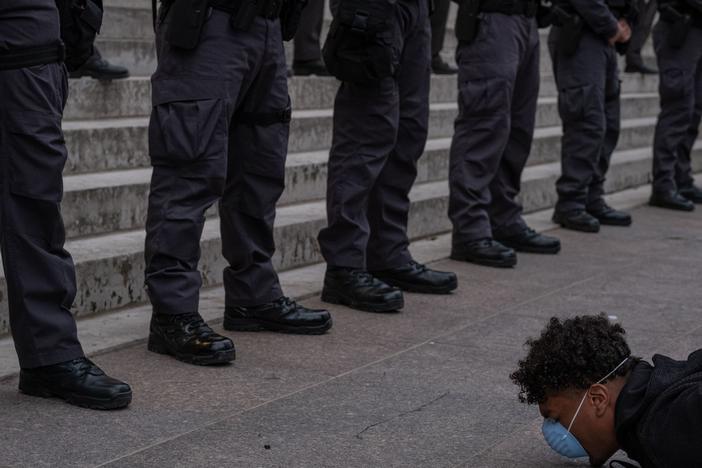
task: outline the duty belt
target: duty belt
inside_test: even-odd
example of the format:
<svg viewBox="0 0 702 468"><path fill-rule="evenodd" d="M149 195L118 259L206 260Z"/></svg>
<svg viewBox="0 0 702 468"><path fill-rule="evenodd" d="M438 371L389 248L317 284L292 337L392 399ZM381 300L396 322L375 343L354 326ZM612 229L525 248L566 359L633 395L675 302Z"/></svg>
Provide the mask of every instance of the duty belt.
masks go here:
<svg viewBox="0 0 702 468"><path fill-rule="evenodd" d="M281 12L284 0L210 0L208 5L213 8L227 12L235 16L246 4L256 9L257 15L268 19L274 19L279 17Z"/></svg>
<svg viewBox="0 0 702 468"><path fill-rule="evenodd" d="M0 70L7 70L18 69L51 63L62 62L65 60L65 48L62 42L58 42L52 45L26 48L19 48L7 50L0 50Z"/></svg>
<svg viewBox="0 0 702 468"><path fill-rule="evenodd" d="M480 11L487 13L500 13L510 15L522 15L528 17L532 17L536 16L539 4L538 0L488 0L481 3Z"/></svg>

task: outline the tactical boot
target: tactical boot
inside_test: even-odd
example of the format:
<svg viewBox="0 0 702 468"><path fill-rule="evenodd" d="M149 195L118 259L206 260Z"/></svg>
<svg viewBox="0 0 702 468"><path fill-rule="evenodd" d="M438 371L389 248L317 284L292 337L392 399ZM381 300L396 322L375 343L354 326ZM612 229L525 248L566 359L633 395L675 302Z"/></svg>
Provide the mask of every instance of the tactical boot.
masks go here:
<svg viewBox="0 0 702 468"><path fill-rule="evenodd" d="M366 271L357 269L329 267L326 271L321 299L328 303L345 305L358 310L381 313L397 311L404 306L404 298L401 290L386 283L376 278Z"/></svg>
<svg viewBox="0 0 702 468"><path fill-rule="evenodd" d="M513 249L518 252L522 252L542 254L557 254L561 249L561 244L559 239L541 234L530 228L526 228L518 233L504 237L496 237L496 240L505 246Z"/></svg>
<svg viewBox="0 0 702 468"><path fill-rule="evenodd" d="M694 203L677 192L673 191L669 191L667 192L653 192L649 201L650 206L663 208L680 211L687 211L689 212L694 211L695 207Z"/></svg>
<svg viewBox="0 0 702 468"><path fill-rule="evenodd" d="M309 76L313 75L320 76L331 76L327 69L323 61L318 59L319 60L299 61L294 61L292 69L294 76Z"/></svg>
<svg viewBox="0 0 702 468"><path fill-rule="evenodd" d="M326 310L317 310L309 309L298 304L285 296L277 300L263 305L246 307L240 306L225 308L224 325L225 330L246 331L262 331L266 330L276 332L314 335L323 334L332 327L332 319L330 313Z"/></svg>
<svg viewBox="0 0 702 468"><path fill-rule="evenodd" d="M123 408L129 405L132 399L132 392L129 385L119 380L107 376L101 369L88 359L83 357L53 365L28 369L21 369L19 380L19 390L26 394L45 398L56 397L64 400L70 404L93 409L106 410Z"/></svg>
<svg viewBox="0 0 702 468"><path fill-rule="evenodd" d="M681 196L696 204L702 204L702 189L692 184L691 186L680 188L678 192Z"/></svg>
<svg viewBox="0 0 702 468"><path fill-rule="evenodd" d="M106 80L123 79L129 77L129 71L127 68L109 63L107 60L103 59L97 48L94 48L93 53L87 61L77 69L69 73L69 78L78 78L88 76L100 80Z"/></svg>
<svg viewBox="0 0 702 468"><path fill-rule="evenodd" d="M435 55L437 56L432 57L431 65L433 73L439 75L453 75L458 73L458 69L454 66L446 62L440 55Z"/></svg>
<svg viewBox="0 0 702 468"><path fill-rule="evenodd" d="M439 271L431 269L413 260L401 267L385 270L374 270L370 273L376 278L391 286L396 287L404 291L431 294L447 294L457 288L457 278L455 273Z"/></svg>
<svg viewBox="0 0 702 468"><path fill-rule="evenodd" d="M453 246L450 258L455 260L464 261L481 265L502 268L509 268L514 267L517 263L517 257L514 250L505 246L491 238L485 238Z"/></svg>
<svg viewBox="0 0 702 468"><path fill-rule="evenodd" d="M152 316L148 344L148 349L155 353L170 355L183 362L199 365L209 365L226 363L235 360L235 350L233 342L227 337L217 334L209 327L198 313L188 313L175 315L161 314Z"/></svg>
<svg viewBox="0 0 702 468"><path fill-rule="evenodd" d="M630 226L632 223L631 215L625 212L616 210L603 202L596 207L587 209L587 213L597 219L601 225L618 226Z"/></svg>
<svg viewBox="0 0 702 468"><path fill-rule="evenodd" d="M584 210L575 210L565 212L555 211L552 219L554 223L558 224L566 229L582 232L593 233L599 232L600 228L600 223L597 218L588 213Z"/></svg>

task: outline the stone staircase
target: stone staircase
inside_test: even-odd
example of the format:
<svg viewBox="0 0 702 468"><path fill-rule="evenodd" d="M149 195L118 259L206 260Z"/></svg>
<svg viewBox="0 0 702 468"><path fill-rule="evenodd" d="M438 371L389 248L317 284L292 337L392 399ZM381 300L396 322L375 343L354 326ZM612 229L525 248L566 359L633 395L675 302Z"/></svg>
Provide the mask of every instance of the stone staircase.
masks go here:
<svg viewBox="0 0 702 468"><path fill-rule="evenodd" d="M65 171L65 192L63 210L68 236L67 249L73 254L77 269L78 291L74 309L79 318L144 303L146 299L143 283L143 231L150 174L147 149L147 128L150 109L150 88L148 75L155 65L149 0L106 0L105 24L99 42L103 55L116 63L128 65L134 75L130 79L106 83L90 79L72 80L64 127L70 157ZM332 108L337 82L331 78L306 77L291 79L289 83L294 109L286 174L286 189L279 205L275 233L278 250L275 256L276 267L282 272L321 262L316 240L317 231L326 224L324 200L328 154L332 130ZM451 228L446 214L448 189L447 182L448 152L456 110L456 78L433 76L432 81L430 128L426 151L419 165L419 177L411 195L410 235L415 240L447 232ZM610 193L648 184L650 178L651 144L658 109L657 78L622 75L623 83L621 137L606 186ZM542 83L533 151L524 178L521 199L527 212L550 209L556 201L554 183L560 172L560 127L553 79L544 44L542 48ZM220 284L224 263L221 257L218 219L213 209L203 232L201 270L206 287ZM6 285L0 285L0 334L8 331ZM448 32L446 52L449 56L456 42ZM702 154L702 141L696 145L695 154Z"/></svg>

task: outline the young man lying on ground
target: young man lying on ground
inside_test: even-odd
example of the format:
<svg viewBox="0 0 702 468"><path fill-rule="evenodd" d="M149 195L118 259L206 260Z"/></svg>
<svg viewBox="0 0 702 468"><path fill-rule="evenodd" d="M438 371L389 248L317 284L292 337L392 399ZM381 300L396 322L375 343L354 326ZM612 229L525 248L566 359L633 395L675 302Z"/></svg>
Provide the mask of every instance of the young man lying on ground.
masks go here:
<svg viewBox="0 0 702 468"><path fill-rule="evenodd" d="M686 361L677 361L661 355L654 355L652 365L630 354L630 349L624 337L625 331L619 324L611 323L604 315L577 317L563 321L553 317L538 339L529 339L526 343L528 353L510 379L520 387L519 400L531 404L537 403L544 419L543 434L550 447L561 455L571 458L588 457L592 466L601 466L620 448L644 468L683 468L702 467L702 349L692 353Z"/></svg>

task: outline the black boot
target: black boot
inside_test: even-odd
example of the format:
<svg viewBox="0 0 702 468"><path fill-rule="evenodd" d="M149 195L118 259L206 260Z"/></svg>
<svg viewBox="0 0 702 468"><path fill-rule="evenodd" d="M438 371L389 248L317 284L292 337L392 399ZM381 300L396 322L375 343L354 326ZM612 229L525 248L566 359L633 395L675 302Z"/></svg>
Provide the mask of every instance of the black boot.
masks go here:
<svg viewBox="0 0 702 468"><path fill-rule="evenodd" d="M327 69L324 63L320 58L316 60L302 61L294 61L292 70L295 76L308 76L312 75L321 76L331 76Z"/></svg>
<svg viewBox="0 0 702 468"><path fill-rule="evenodd" d="M485 238L463 244L453 246L450 258L456 260L465 261L481 265L502 268L507 268L514 267L517 263L517 257L515 251L490 238Z"/></svg>
<svg viewBox="0 0 702 468"><path fill-rule="evenodd" d="M93 409L106 410L123 408L129 405L132 399L132 392L129 385L119 380L109 377L96 365L86 358L78 358L73 360L49 366L29 369L21 369L19 380L19 390L25 394L41 397L56 397L64 400L70 404Z"/></svg>
<svg viewBox="0 0 702 468"><path fill-rule="evenodd" d="M447 294L457 288L457 278L455 273L433 270L412 260L406 265L397 268L386 270L375 270L371 272L373 276L386 283L407 292L412 292L432 294Z"/></svg>
<svg viewBox="0 0 702 468"><path fill-rule="evenodd" d="M174 315L161 314L152 316L148 344L148 349L155 353L170 355L183 362L199 365L209 365L226 363L235 360L235 350L233 342L227 337L217 334L209 327L198 313L189 313Z"/></svg>
<svg viewBox="0 0 702 468"><path fill-rule="evenodd" d="M123 79L129 77L129 70L126 68L121 66L110 64L107 60L103 59L97 48L94 48L93 53L87 61L76 70L69 73L70 78L78 78L88 76L100 80L106 80Z"/></svg>
<svg viewBox="0 0 702 468"><path fill-rule="evenodd" d="M554 223L558 224L564 228L581 232L596 233L600 231L600 223L597 218L594 217L584 210L572 210L574 211L563 212L555 211L552 219Z"/></svg>
<svg viewBox="0 0 702 468"><path fill-rule="evenodd" d="M522 252L542 254L557 254L561 249L561 244L559 239L541 234L530 228L527 228L517 234L506 237L495 237L499 242L505 246L513 249L518 252Z"/></svg>
<svg viewBox="0 0 702 468"><path fill-rule="evenodd" d="M653 192L649 201L650 206L663 208L680 211L685 211L689 212L694 211L695 207L694 203L677 192L673 191L669 191L667 192Z"/></svg>
<svg viewBox="0 0 702 468"><path fill-rule="evenodd" d="M238 306L225 308L224 323L224 329L232 331L262 331L266 330L277 332L314 335L323 334L332 327L332 319L330 313L326 310L316 310L305 308L285 296L277 300L263 305L246 307Z"/></svg>
<svg viewBox="0 0 702 468"><path fill-rule="evenodd" d="M404 298L401 290L389 285L374 277L366 271L355 269L329 267L326 271L321 299L326 302L334 304L341 304L359 310L371 312L394 312L404 307Z"/></svg>
<svg viewBox="0 0 702 468"><path fill-rule="evenodd" d="M597 219L601 225L618 226L630 226L632 223L632 218L630 214L622 211L616 210L603 202L594 208L588 208L587 213Z"/></svg>
<svg viewBox="0 0 702 468"><path fill-rule="evenodd" d="M433 73L439 75L453 75L458 73L458 69L452 65L446 62L440 55L437 55L432 57L431 65Z"/></svg>
<svg viewBox="0 0 702 468"><path fill-rule="evenodd" d="M681 188L678 192L681 196L696 204L702 204L702 189L694 185L689 186Z"/></svg>

